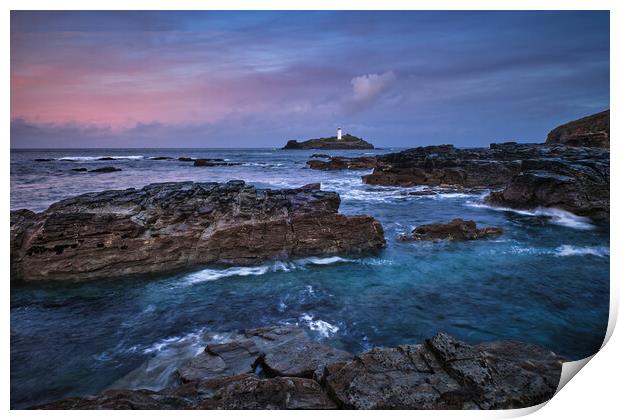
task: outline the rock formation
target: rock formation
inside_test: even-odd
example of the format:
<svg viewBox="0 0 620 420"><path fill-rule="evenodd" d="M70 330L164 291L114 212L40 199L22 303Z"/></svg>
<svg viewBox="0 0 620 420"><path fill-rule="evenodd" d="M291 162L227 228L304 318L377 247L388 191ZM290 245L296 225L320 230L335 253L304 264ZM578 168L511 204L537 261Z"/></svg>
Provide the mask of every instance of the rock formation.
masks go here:
<svg viewBox="0 0 620 420"><path fill-rule="evenodd" d="M551 144L563 144L569 146L582 146L591 147L610 148L610 109L602 112L592 115L561 125L550 131L545 142Z"/></svg>
<svg viewBox="0 0 620 420"><path fill-rule="evenodd" d="M370 216L345 216L338 213L340 199L337 193L320 191L320 184L312 184L301 188L284 190L257 189L239 180L226 183L197 183L187 182L152 184L141 189L116 190L85 194L55 203L42 213L22 210L11 211L11 280L86 280L134 274L155 273L211 263L252 264L262 260L366 252L383 247L385 243L381 224Z"/></svg>
<svg viewBox="0 0 620 420"><path fill-rule="evenodd" d="M585 159L571 162L556 160L523 160L521 167L521 172L513 177L502 190L491 193L485 200L492 205L522 209L530 209L540 207L546 207L559 208L581 216L586 216L596 221L608 222L610 210L610 170L608 156L607 159Z"/></svg>
<svg viewBox="0 0 620 420"><path fill-rule="evenodd" d="M436 223L423 225L416 227L410 235L401 235L400 240L468 240L481 239L490 236L495 236L503 234L502 228L492 227L487 227L478 229L475 222L470 220L455 219L445 224Z"/></svg>
<svg viewBox="0 0 620 420"><path fill-rule="evenodd" d="M203 353L179 370L182 381L160 391L134 390L109 390L97 396L71 398L35 407L41 409L363 409L500 409L527 407L545 402L553 396L560 379L562 360L552 352L537 346L515 342L493 342L472 346L447 335L439 334L419 345L403 345L392 348L375 348L357 356L311 341L303 330L290 326L250 329L224 344L209 344Z"/></svg>
<svg viewBox="0 0 620 420"><path fill-rule="evenodd" d="M300 142L296 140L289 140L283 149L297 149L301 150L312 149L322 149L326 150L333 149L374 149L374 145L365 141L361 138L349 134L345 134L340 141L336 136L332 137L312 139L306 141Z"/></svg>
<svg viewBox="0 0 620 420"><path fill-rule="evenodd" d="M484 188L497 189L487 199L488 203L498 206L517 208L555 207L602 222L609 221L610 180L609 175L609 150L601 148L577 147L549 144L521 144L510 142L491 144L489 148L458 149L451 145L421 147L375 157L343 158L334 157L327 161L312 160L307 163L313 169L331 170L375 167L372 174L361 176L365 184L410 187L419 186L473 190ZM423 193L411 192L412 195L433 194L428 191Z"/></svg>

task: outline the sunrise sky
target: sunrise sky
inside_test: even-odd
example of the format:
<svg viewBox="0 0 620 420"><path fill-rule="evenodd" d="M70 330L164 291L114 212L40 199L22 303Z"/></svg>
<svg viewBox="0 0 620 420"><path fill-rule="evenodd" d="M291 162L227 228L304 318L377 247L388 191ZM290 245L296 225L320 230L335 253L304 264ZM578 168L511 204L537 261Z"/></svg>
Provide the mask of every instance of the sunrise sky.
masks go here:
<svg viewBox="0 0 620 420"><path fill-rule="evenodd" d="M337 125L380 146L412 146L445 143L461 146L482 145L497 141L544 141L547 132L557 124L609 108L609 12L126 12L11 12L11 147L268 147L284 145L287 140L334 135Z"/></svg>

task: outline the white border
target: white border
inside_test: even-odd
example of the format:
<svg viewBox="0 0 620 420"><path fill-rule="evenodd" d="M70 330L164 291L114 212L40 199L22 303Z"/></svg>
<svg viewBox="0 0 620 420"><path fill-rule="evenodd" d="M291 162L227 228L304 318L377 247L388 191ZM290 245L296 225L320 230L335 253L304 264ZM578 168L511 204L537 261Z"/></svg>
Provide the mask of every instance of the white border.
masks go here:
<svg viewBox="0 0 620 420"><path fill-rule="evenodd" d="M130 2L117 0L80 2L75 0L60 0L53 2L39 0L3 1L6 10L1 17L4 49L2 71L5 95L2 104L5 118L2 122L5 153L2 158L7 179L2 185L3 212L7 231L10 205L10 152L10 94L9 90L10 70L10 10L120 10L127 9L140 10L230 10L234 9L309 10L339 10L343 9L364 10L584 10L611 10L611 104L615 104L618 92L617 77L618 72L620 2L597 0L584 1L568 0L535 0L507 1L471 0L466 2L456 0L446 1L436 0L431 2L383 0L379 2L364 0L305 0L293 2L280 0L246 1L233 0L200 2L188 0L134 0ZM604 351L594 356L578 380L572 381L548 403L546 408L534 414L540 418L581 418L588 416L607 418L617 415L617 393L614 386L620 372L616 356L620 353L618 339L609 340L616 322L618 307L618 270L616 261L611 258L611 294L610 319ZM269 412L265 411L243 412L185 412L177 414L198 419L208 415L210 419L238 417L277 418L323 416L368 417L385 414L377 411L355 412ZM483 412L460 411L456 412L426 411L422 412L398 411L387 413L390 417L404 418L411 416L426 418L497 418L521 416L538 410L543 405L529 409ZM5 306L5 318L0 335L3 341L2 352L3 379L2 388L5 411L10 409L10 350L9 346L10 328L9 309ZM80 418L84 413L60 411L52 412L11 411L10 416L15 417ZM88 416L96 418L133 416L155 418L165 418L170 413L161 411L136 413L120 412L89 412ZM10 289L8 271L9 263L9 233L5 230L1 256L5 270L5 305L9 304ZM616 220L615 215L618 182L611 181L612 203L612 220ZM612 224L611 235L611 255L615 256L619 228ZM611 126L618 127L616 114L612 112ZM612 163L616 160L612 149ZM615 173L612 169L612 180Z"/></svg>

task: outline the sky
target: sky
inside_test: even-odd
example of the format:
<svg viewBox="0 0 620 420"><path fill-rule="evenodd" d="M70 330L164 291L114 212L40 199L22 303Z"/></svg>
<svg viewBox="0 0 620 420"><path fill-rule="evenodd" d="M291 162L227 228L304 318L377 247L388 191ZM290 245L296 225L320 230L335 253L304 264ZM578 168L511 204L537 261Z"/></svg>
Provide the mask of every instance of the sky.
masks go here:
<svg viewBox="0 0 620 420"><path fill-rule="evenodd" d="M290 139L300 140L334 135L338 126L381 147L407 147L449 143L459 146L483 146L499 141L543 142L549 130L562 123L607 109L610 101L609 18L608 11L516 12L331 11L281 12L259 11L150 11L84 12L12 11L11 16L11 148L154 147L280 147Z"/></svg>

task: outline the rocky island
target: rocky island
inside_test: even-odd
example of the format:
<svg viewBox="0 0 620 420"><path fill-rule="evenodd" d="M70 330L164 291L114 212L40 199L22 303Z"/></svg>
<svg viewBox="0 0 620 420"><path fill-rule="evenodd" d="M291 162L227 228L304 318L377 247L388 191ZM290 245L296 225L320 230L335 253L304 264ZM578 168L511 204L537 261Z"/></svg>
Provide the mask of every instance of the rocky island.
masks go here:
<svg viewBox="0 0 620 420"><path fill-rule="evenodd" d="M253 264L266 260L367 252L383 247L385 243L382 225L371 216L345 216L338 213L340 199L337 193L320 191L320 184L311 184L300 188L279 190L258 189L240 180L226 183L199 183L187 182L152 184L140 189L114 190L85 194L55 203L44 212L36 213L26 209L11 211L11 280L16 281L59 280L86 280L187 269L202 264L214 263L233 264Z"/></svg>
<svg viewBox="0 0 620 420"><path fill-rule="evenodd" d="M299 143L297 140L289 140L282 150L297 150L320 149L324 150L335 149L374 149L374 145L365 141L361 138L351 135L347 133L339 139L338 136L310 139Z"/></svg>
<svg viewBox="0 0 620 420"><path fill-rule="evenodd" d="M71 398L34 407L40 409L346 409L502 409L527 407L545 402L554 395L560 379L562 358L544 348L519 342L503 341L470 345L442 333L428 339L422 344L410 344L393 347L378 347L355 356L347 352L314 341L307 336L304 330L294 326L278 326L244 330L227 342L208 344L202 353L184 363L175 373L176 379L170 386L160 391L140 390L108 390L97 396Z"/></svg>

